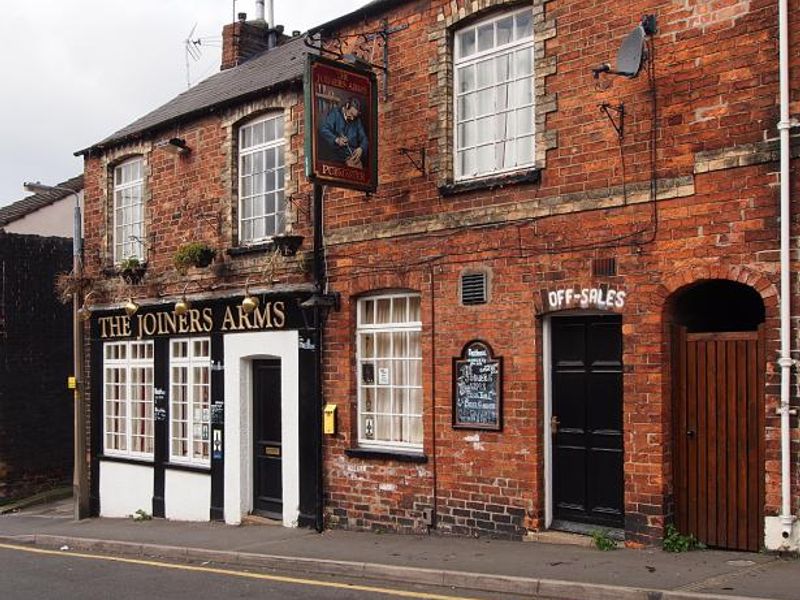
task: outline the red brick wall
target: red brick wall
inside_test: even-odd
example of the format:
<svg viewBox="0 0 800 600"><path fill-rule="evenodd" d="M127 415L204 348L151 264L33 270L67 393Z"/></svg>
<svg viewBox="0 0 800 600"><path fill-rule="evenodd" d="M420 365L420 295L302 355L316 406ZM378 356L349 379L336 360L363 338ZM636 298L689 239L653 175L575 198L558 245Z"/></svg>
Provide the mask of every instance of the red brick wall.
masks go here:
<svg viewBox="0 0 800 600"><path fill-rule="evenodd" d="M448 118L436 93L441 91L439 42L453 5L469 14L478 3L412 2L389 13L389 25L408 24L409 28L389 38L389 101L380 103L380 189L372 196L328 189L326 218L331 286L343 294L343 309L331 318L327 332L325 399L340 406L340 432L325 442L329 524L344 527L425 530L421 509L437 506L439 531L517 537L544 524L542 335L540 289L609 281L629 292L623 311L625 488L627 540L653 543L672 513L671 424L668 298L687 284L706 279L731 279L753 286L764 298L767 320L767 404L766 513L775 515L780 503L779 419L774 413L778 400L778 233L775 147L763 144L776 136L777 106L776 6L760 0L730 2L711 11L704 3L655 2L630 4L547 1L538 30L557 29L537 59L537 68L555 61L556 71L544 79L544 94L557 96L557 111L547 113L545 129L557 135L557 147L547 152L541 182L442 196L437 188L450 168L441 140ZM409 465L391 460L346 457L343 450L356 446L355 300L358 295L385 289L412 289L422 295L426 465ZM451 427L451 362L468 340L485 339L505 361L503 432L460 432ZM634 80L605 76L595 81L590 68L614 59L621 40L645 12L657 15L659 32L655 38L656 101L658 113L656 174L662 194L657 210L648 202L653 105L646 71ZM491 303L478 307L459 307L458 277L468 267L488 268L492 277ZM623 172L616 134L597 104L626 104L624 148L627 200L621 186ZM592 279L591 258L616 255L619 275L611 279ZM399 152L399 147L426 148L429 168L423 177ZM344 34L380 28L381 15L344 30ZM792 47L794 82L800 68L797 42ZM747 144L741 160L729 157L729 149ZM793 429L795 466L800 438Z"/></svg>
<svg viewBox="0 0 800 600"><path fill-rule="evenodd" d="M287 182L288 218L294 220L294 230L306 239L297 257L282 259L276 271L282 284L304 283L311 278L302 268L308 262L311 248L310 203L302 175L303 167L298 158L302 151L302 104L295 92L283 95L273 95L182 126L179 133L192 151L184 156L176 156L157 146L157 142L177 135L173 130L88 157L85 163L85 257L87 274L94 279L94 286L99 296L95 301L112 303L123 301L129 296L147 299L180 296L187 281L193 281L187 291L188 295L242 289L246 278L252 275L251 286L266 284L264 270L267 256L264 252L231 257L226 252L237 244L237 160L231 145L239 124L278 107L284 110L288 143L286 147ZM131 289L114 275L111 245L111 173L115 164L134 155L142 155L145 165L145 219L148 270L142 282ZM174 266L174 254L180 246L191 241L204 241L218 250L217 259L210 269L191 269L187 276L180 274Z"/></svg>
<svg viewBox="0 0 800 600"><path fill-rule="evenodd" d="M380 102L380 188L372 195L326 189L325 224L331 290L342 292L342 310L332 315L325 333L324 397L339 406L339 434L325 439L325 485L330 526L425 531L424 509L436 508L439 531L516 537L544 525L543 393L541 289L610 281L629 293L623 310L625 489L626 528L629 541L654 542L672 511L668 300L684 286L703 279L726 278L752 285L765 301L767 320L767 410L766 513L778 511L780 486L779 422L774 412L777 401L777 185L775 153L777 85L776 6L764 0L738 0L715 5L666 1L631 4L534 0L536 49L537 155L542 181L443 195L438 187L451 180L451 72L448 55L452 29L520 2L417 0L341 31L345 34L381 29L381 18L410 27L389 36L389 100ZM241 288L247 275L260 272L265 255L225 256L235 237L235 161L230 145L237 122L270 106L285 106L288 117L294 195L303 210L310 207L302 174L302 105L297 94L284 98L270 96L109 151L86 161L86 263L104 303L120 302L130 294L145 298L178 297L185 282L171 264L179 244L199 237L221 249L220 268L189 274L206 290ZM387 289L410 289L422 294L425 464L349 457L343 451L356 446L355 305L359 295ZM109 274L108 173L114 162L132 154L144 154L147 166L148 275L132 291ZM484 338L505 361L503 432L454 431L451 425L451 361L467 341ZM654 132L651 84L645 71L635 81L606 75L595 81L591 68L614 59L621 40L645 13L656 13L655 64L657 127ZM462 269L477 267L490 271L492 301L483 307L459 307L458 280ZM612 127L597 105L625 103L625 133L622 150ZM612 280L591 278L591 258L616 255L619 273ZM156 141L178 134L186 139L193 153L178 159L153 146ZM301 269L306 253L280 267L287 283L309 281ZM426 149L427 169L423 175L400 152L401 148ZM660 199L656 208L650 200L652 134L657 140L655 171ZM297 226L310 249L309 214L300 212ZM800 71L800 49L792 43L793 83ZM795 427L792 441L796 460L800 443ZM789 10L797 29L798 2ZM379 43L371 60L382 55Z"/></svg>

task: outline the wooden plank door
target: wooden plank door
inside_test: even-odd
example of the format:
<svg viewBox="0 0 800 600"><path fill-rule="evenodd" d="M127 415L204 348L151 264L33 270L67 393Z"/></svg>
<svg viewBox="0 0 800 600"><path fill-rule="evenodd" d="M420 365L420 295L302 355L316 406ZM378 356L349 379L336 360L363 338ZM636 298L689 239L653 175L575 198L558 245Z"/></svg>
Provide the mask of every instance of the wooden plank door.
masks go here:
<svg viewBox="0 0 800 600"><path fill-rule="evenodd" d="M708 546L737 550L758 551L762 541L764 485L764 350L763 327L757 332L688 333L681 327L673 328L673 427L674 447L673 466L676 527L683 533L693 535Z"/></svg>

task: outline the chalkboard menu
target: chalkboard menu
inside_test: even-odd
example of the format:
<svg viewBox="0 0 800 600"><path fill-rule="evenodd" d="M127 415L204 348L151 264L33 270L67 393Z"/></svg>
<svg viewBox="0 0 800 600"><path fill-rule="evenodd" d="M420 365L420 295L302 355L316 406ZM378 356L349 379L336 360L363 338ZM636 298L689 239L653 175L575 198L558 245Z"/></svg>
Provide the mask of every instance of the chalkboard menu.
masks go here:
<svg viewBox="0 0 800 600"><path fill-rule="evenodd" d="M494 356L490 347L487 343L475 340L464 346L461 357L453 359L453 427L465 429L502 430L502 358Z"/></svg>

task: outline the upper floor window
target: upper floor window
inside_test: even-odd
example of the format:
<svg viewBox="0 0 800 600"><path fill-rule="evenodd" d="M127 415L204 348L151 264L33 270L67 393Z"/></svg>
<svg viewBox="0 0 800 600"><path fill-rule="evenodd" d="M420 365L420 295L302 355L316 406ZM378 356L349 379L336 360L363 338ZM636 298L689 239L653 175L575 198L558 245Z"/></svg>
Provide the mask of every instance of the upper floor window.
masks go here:
<svg viewBox="0 0 800 600"><path fill-rule="evenodd" d="M357 328L357 340L359 441L362 446L383 447L421 451L423 442L422 414L423 410L420 295L398 293L364 298L358 301Z"/></svg>
<svg viewBox="0 0 800 600"><path fill-rule="evenodd" d="M534 164L534 116L532 11L530 7L487 19L459 30L455 34L454 60L455 82L454 98L455 130L455 172L457 181L514 171Z"/></svg>
<svg viewBox="0 0 800 600"><path fill-rule="evenodd" d="M116 264L133 257L143 261L145 257L144 246L144 207L143 190L144 186L143 161L141 157L136 157L120 164L114 168L113 175L113 257Z"/></svg>
<svg viewBox="0 0 800 600"><path fill-rule="evenodd" d="M254 242L263 241L283 232L285 223L284 178L284 120L283 113L273 114L242 126L239 133L239 242Z"/></svg>

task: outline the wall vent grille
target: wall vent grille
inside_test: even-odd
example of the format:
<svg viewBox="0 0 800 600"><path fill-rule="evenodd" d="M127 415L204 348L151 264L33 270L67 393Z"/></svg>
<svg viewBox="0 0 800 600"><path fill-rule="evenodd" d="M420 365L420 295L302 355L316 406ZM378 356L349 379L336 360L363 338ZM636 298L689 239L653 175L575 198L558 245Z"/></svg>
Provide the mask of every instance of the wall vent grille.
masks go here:
<svg viewBox="0 0 800 600"><path fill-rule="evenodd" d="M596 277L601 276L617 276L617 262L615 257L607 257L605 258L596 258L592 260L592 275Z"/></svg>
<svg viewBox="0 0 800 600"><path fill-rule="evenodd" d="M474 305L485 304L488 302L487 293L487 277L485 273L468 273L461 276L461 301L463 305Z"/></svg>

